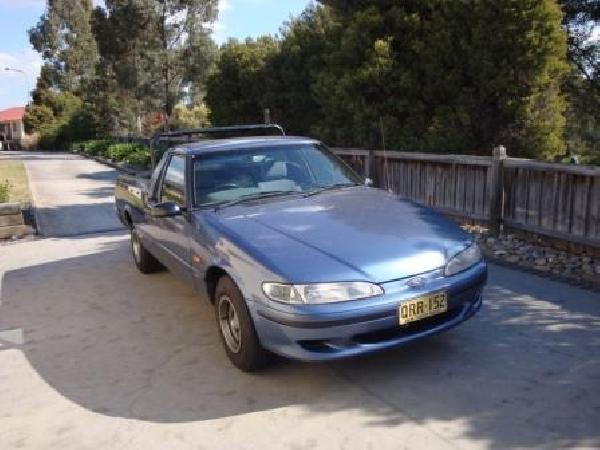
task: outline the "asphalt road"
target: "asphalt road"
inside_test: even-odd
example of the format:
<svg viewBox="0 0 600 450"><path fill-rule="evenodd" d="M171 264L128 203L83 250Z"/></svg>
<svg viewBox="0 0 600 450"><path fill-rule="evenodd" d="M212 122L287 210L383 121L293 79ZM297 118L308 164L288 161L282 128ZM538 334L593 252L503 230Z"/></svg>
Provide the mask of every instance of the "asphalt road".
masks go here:
<svg viewBox="0 0 600 450"><path fill-rule="evenodd" d="M0 245L0 448L89 449L242 448L529 448L600 447L600 295L514 270L492 266L483 309L475 318L446 334L391 351L336 363L310 364L282 360L263 373L249 376L232 368L221 349L210 304L167 272L145 276L136 271L129 256L128 237L124 231L85 234L93 228L84 214L72 213L68 223L54 218L63 211L109 210L108 169L95 163L68 158L39 160L36 156L27 163L32 182L57 211L44 219L52 235L71 235ZM112 230L114 224L103 220L95 224ZM61 174L52 174L52 167L60 168ZM70 198L59 199L66 191ZM100 198L88 193L101 192Z"/></svg>

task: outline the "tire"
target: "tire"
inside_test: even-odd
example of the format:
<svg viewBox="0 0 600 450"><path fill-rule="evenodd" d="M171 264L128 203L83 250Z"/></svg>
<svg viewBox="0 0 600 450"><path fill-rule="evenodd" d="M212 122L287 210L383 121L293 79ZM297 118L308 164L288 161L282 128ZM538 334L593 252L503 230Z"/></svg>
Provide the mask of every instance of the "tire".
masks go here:
<svg viewBox="0 0 600 450"><path fill-rule="evenodd" d="M265 367L271 361L271 354L261 346L259 339L245 301L239 289L229 276L224 275L219 279L215 292L215 316L221 340L226 353L231 362L239 369L245 372L253 372Z"/></svg>
<svg viewBox="0 0 600 450"><path fill-rule="evenodd" d="M131 232L131 246L133 259L136 266L141 273L146 274L150 274L159 271L163 268L162 264L145 248L136 229L132 227Z"/></svg>

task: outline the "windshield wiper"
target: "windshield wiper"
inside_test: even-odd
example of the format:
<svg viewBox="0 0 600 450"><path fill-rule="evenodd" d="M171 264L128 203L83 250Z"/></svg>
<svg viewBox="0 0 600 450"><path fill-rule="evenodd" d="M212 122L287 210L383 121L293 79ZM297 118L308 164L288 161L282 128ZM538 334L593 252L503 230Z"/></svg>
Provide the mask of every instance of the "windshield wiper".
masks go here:
<svg viewBox="0 0 600 450"><path fill-rule="evenodd" d="M342 188L349 187L360 186L360 184L358 183L348 182L350 183L337 183L332 185L324 186L320 186L316 189L306 194L307 197L319 194L323 192Z"/></svg>
<svg viewBox="0 0 600 450"><path fill-rule="evenodd" d="M247 201L262 199L292 194L301 194L303 193L295 190L279 190L275 191L268 191L249 194L246 194L232 200L223 202L215 205L215 211L227 207L235 205Z"/></svg>

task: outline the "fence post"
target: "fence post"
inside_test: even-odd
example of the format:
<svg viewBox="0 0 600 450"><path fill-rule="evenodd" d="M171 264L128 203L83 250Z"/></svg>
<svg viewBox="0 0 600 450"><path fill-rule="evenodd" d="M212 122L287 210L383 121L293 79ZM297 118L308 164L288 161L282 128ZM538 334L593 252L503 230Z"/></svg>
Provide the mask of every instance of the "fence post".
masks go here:
<svg viewBox="0 0 600 450"><path fill-rule="evenodd" d="M500 231L503 218L504 189L503 184L503 160L507 158L506 148L501 145L493 148L490 182L490 190L491 194L490 203L490 228L494 234L498 234Z"/></svg>
<svg viewBox="0 0 600 450"><path fill-rule="evenodd" d="M374 150L368 150L368 155L365 164L365 176L373 181L373 187L379 187L378 183L376 165L376 158Z"/></svg>
<svg viewBox="0 0 600 450"><path fill-rule="evenodd" d="M372 152L368 149L367 154L367 155L364 162L364 172L363 174L365 178L371 178L371 174L372 156Z"/></svg>

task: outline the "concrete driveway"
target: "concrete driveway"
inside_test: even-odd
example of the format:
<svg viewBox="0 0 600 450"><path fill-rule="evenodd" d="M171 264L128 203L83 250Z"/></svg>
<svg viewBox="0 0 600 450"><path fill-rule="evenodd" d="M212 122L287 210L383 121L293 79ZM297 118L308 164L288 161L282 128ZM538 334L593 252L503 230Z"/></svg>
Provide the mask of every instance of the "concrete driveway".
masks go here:
<svg viewBox="0 0 600 450"><path fill-rule="evenodd" d="M34 202L38 232L43 236L71 236L102 231L124 229L114 213L114 184L117 175L115 170L76 155L57 153L1 152L0 159L12 158L24 160L29 177L31 190Z"/></svg>
<svg viewBox="0 0 600 450"><path fill-rule="evenodd" d="M127 233L120 231L81 235L77 235L12 243L0 246L0 448L55 448L66 449L173 448L419 448L600 447L600 295L505 268L492 266L483 309L475 318L449 333L395 350L356 359L324 364L309 364L281 360L264 372L250 376L231 367L220 346L210 304L167 272L146 276L136 272L129 254ZM94 185L74 171L71 179L84 180L73 194L79 203ZM105 187L106 179L97 179L97 187ZM98 164L100 174L107 170Z"/></svg>

